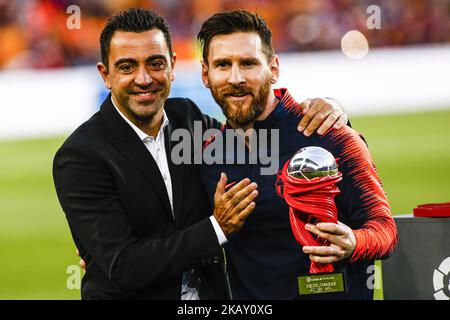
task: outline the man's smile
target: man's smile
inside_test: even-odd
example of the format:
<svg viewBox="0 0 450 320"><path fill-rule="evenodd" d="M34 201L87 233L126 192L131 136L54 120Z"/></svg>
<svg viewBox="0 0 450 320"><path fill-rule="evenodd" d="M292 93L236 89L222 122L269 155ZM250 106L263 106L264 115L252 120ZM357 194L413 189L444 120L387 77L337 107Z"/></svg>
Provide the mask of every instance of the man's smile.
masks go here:
<svg viewBox="0 0 450 320"><path fill-rule="evenodd" d="M146 101L154 99L156 96L156 94L161 90L150 90L146 91L132 92L131 95L135 97L137 101Z"/></svg>

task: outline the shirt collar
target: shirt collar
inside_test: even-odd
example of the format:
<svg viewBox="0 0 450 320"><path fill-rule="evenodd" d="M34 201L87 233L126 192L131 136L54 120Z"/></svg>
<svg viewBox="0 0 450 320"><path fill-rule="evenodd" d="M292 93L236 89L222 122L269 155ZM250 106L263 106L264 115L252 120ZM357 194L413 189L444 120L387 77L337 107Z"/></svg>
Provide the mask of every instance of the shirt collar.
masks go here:
<svg viewBox="0 0 450 320"><path fill-rule="evenodd" d="M115 104L111 96L111 101L113 105L120 115L131 127L136 133L142 141L143 141L148 138L152 138L140 129L125 116L119 109ZM161 133L164 129L169 123L169 120L166 113L164 109L163 110L163 121L159 131L156 137L156 139L160 138L161 137Z"/></svg>

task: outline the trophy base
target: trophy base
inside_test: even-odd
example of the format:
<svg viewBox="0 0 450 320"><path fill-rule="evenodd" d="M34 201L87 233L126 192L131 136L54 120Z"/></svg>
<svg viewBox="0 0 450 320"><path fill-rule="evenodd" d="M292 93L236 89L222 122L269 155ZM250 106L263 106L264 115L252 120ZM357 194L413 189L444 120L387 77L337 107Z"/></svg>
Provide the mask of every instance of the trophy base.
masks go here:
<svg viewBox="0 0 450 320"><path fill-rule="evenodd" d="M346 293L346 289L345 272L335 272L333 273L328 273L310 274L298 277L298 287L300 296L320 294L341 293Z"/></svg>

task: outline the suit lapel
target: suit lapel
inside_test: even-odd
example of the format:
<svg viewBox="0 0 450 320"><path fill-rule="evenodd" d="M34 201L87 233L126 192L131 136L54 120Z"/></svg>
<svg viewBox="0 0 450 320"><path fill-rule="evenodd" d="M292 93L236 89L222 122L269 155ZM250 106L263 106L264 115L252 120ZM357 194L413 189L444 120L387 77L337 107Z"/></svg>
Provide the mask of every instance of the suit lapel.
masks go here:
<svg viewBox="0 0 450 320"><path fill-rule="evenodd" d="M165 146L168 163L170 173L171 177L173 198L174 215L175 215L177 221L180 221L181 215L181 211L183 200L182 186L183 186L183 165L176 165L172 162L171 153L174 143L170 138L172 133L176 128L176 124L174 120L168 115L169 119L169 123L164 131L165 139Z"/></svg>
<svg viewBox="0 0 450 320"><path fill-rule="evenodd" d="M110 131L110 135L116 148L129 160L137 167L148 180L160 198L166 212L172 217L172 213L169 200L163 178L155 161L148 150L135 132L123 119L112 104L110 95L108 95L101 107L101 113ZM172 176L172 184L174 179Z"/></svg>

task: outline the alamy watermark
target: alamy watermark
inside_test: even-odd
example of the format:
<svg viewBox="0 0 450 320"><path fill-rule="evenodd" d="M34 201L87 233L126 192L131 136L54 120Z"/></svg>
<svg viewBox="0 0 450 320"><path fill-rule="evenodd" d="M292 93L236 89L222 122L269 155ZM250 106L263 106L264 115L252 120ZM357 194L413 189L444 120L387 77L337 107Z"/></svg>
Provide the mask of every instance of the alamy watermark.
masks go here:
<svg viewBox="0 0 450 320"><path fill-rule="evenodd" d="M80 290L81 286L81 281L83 272L81 267L77 265L69 265L66 270L66 273L69 275L66 280L66 288L69 290Z"/></svg>
<svg viewBox="0 0 450 320"><path fill-rule="evenodd" d="M221 131L217 129L209 129L203 132L201 121L194 121L194 131L192 136L189 130L181 128L174 130L171 135L171 141L178 143L172 148L171 155L171 159L174 164L204 164L208 165L217 164L261 164L260 175L272 175L276 174L279 168L279 129L249 129L245 131L241 129L225 129Z"/></svg>
<svg viewBox="0 0 450 320"><path fill-rule="evenodd" d="M366 22L366 25L369 30L377 29L381 29L381 8L377 5L371 5L367 7L366 13L371 15L367 18Z"/></svg>
<svg viewBox="0 0 450 320"><path fill-rule="evenodd" d="M66 25L69 30L80 29L81 29L81 10L79 6L77 5L71 5L67 7L66 12L68 14L70 14L66 20Z"/></svg>
<svg viewBox="0 0 450 320"><path fill-rule="evenodd" d="M366 272L369 276L366 282L367 288L371 290L377 289L381 289L382 285L381 273L381 269L378 265L374 264L372 265L371 265L367 268Z"/></svg>

